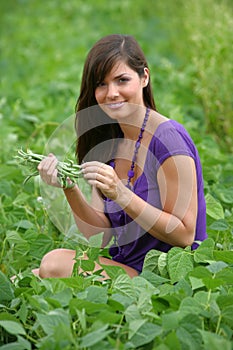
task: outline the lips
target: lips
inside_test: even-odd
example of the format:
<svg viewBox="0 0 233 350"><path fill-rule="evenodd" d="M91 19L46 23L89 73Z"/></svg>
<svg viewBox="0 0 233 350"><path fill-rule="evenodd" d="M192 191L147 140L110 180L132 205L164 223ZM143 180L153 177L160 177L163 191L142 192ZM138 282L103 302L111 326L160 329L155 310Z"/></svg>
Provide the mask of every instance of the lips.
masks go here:
<svg viewBox="0 0 233 350"><path fill-rule="evenodd" d="M111 109L117 109L123 106L125 102L123 101L119 102L111 103L106 104L107 107Z"/></svg>

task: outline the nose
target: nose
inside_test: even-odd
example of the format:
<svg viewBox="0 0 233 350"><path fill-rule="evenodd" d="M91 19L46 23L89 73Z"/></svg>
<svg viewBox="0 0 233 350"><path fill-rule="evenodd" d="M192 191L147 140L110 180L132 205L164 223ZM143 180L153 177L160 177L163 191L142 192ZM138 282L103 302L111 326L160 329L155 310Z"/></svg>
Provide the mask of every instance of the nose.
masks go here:
<svg viewBox="0 0 233 350"><path fill-rule="evenodd" d="M109 83L108 85L107 94L107 98L112 99L114 99L119 96L119 93L117 84L113 82L114 83Z"/></svg>

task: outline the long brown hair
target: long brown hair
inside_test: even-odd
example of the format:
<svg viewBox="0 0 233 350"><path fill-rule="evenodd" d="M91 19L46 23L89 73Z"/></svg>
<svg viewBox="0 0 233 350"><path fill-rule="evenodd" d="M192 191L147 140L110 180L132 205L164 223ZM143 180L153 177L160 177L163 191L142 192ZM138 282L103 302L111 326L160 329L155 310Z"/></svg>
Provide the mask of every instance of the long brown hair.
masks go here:
<svg viewBox="0 0 233 350"><path fill-rule="evenodd" d="M119 61L123 61L133 70L138 73L139 77L144 77L144 69L149 67L143 52L136 40L130 35L113 34L102 38L92 47L87 56L83 71L80 93L79 97L77 101L75 110L76 114L76 120L75 124L77 135L76 155L79 163L89 160L96 160L108 162L111 158L117 145L116 139L123 137L122 132L118 123L114 121L104 113L98 105L95 96L95 91L98 83L104 81L105 77L112 69L115 64ZM148 85L143 88L143 99L146 107L156 110L156 108L152 92L150 79ZM111 148L102 146L102 150L95 147L108 140L113 140Z"/></svg>

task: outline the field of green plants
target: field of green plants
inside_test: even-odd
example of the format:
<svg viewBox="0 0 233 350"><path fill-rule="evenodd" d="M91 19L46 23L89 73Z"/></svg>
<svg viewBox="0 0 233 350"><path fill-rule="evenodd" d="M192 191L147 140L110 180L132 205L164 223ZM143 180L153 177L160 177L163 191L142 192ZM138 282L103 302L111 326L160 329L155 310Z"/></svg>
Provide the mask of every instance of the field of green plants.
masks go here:
<svg viewBox="0 0 233 350"><path fill-rule="evenodd" d="M68 0L9 0L0 2L0 209L0 349L5 350L68 350L72 349L95 350L155 349L160 350L233 350L233 143L232 86L233 29L232 2L225 0L166 0L162 1L126 0ZM73 119L75 103L78 95L84 60L89 49L98 38L111 33L127 33L135 36L145 52L150 66L157 108L163 114L184 124L196 143L202 160L207 208L207 225L208 239L195 251L173 247L168 254L153 250L147 254L142 274L131 280L119 267L104 267L111 279L100 281L99 273L81 274L65 279L39 279L30 270L38 266L43 255L55 247L77 248L77 257L86 252L90 259L82 264L82 270L91 271L99 254L107 253L97 247L102 235L94 236L87 245L73 224L69 211L60 195L43 187L37 176L22 184L28 173L15 158L18 149L30 149L42 155L48 148L61 157L72 156ZM16 274L14 283L9 279Z"/></svg>

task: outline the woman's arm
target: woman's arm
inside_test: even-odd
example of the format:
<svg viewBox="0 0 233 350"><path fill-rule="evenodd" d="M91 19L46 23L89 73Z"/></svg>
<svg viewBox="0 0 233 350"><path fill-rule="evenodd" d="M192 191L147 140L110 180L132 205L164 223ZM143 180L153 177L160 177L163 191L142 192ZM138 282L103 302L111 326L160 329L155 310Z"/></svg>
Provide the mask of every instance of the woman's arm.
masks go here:
<svg viewBox="0 0 233 350"><path fill-rule="evenodd" d="M75 185L74 187L65 189L64 190L65 195L71 208L74 215L75 221L79 229L84 235L87 238L97 233L101 232L106 231L105 236L105 241L107 240L106 236L109 236L110 223L103 211L103 202L98 195L96 190L93 191L92 200L91 204L88 203L80 189ZM44 182L52 186L62 188L57 178L57 171L56 166L58 161L56 157L52 153L49 156L43 159L40 163L38 167L39 172L41 177Z"/></svg>
<svg viewBox="0 0 233 350"><path fill-rule="evenodd" d="M158 239L174 246L179 246L184 247L192 244L195 236L197 212L197 194L196 171L194 162L192 158L185 156L174 156L167 159L160 168L157 175L161 201L162 206L162 210L158 209L147 203L135 194L131 195L131 200L127 203L127 194L125 199L119 195L118 204L122 206L126 205L124 209L129 216L133 219L148 232Z"/></svg>
<svg viewBox="0 0 233 350"><path fill-rule="evenodd" d="M79 229L84 235L87 238L97 233L104 232L104 237L103 246L105 246L108 242L111 237L110 230L108 230L110 227L110 223L103 211L103 201L99 197L97 192L95 188L93 188L92 193L92 199L90 204L88 203L83 194L80 190L76 184L73 188L63 189L68 202L72 210L76 224Z"/></svg>
<svg viewBox="0 0 233 350"><path fill-rule="evenodd" d="M171 245L184 247L193 243L195 235L196 224L198 204L197 203L197 194L196 171L194 160L190 156L179 155L170 157L160 166L157 176L162 206L162 210L152 206L124 186L110 166L100 165L97 171L98 162L92 162L84 166L84 176L88 179L89 183L93 184L107 196L119 204L131 218L137 222L142 228L158 239Z"/></svg>

